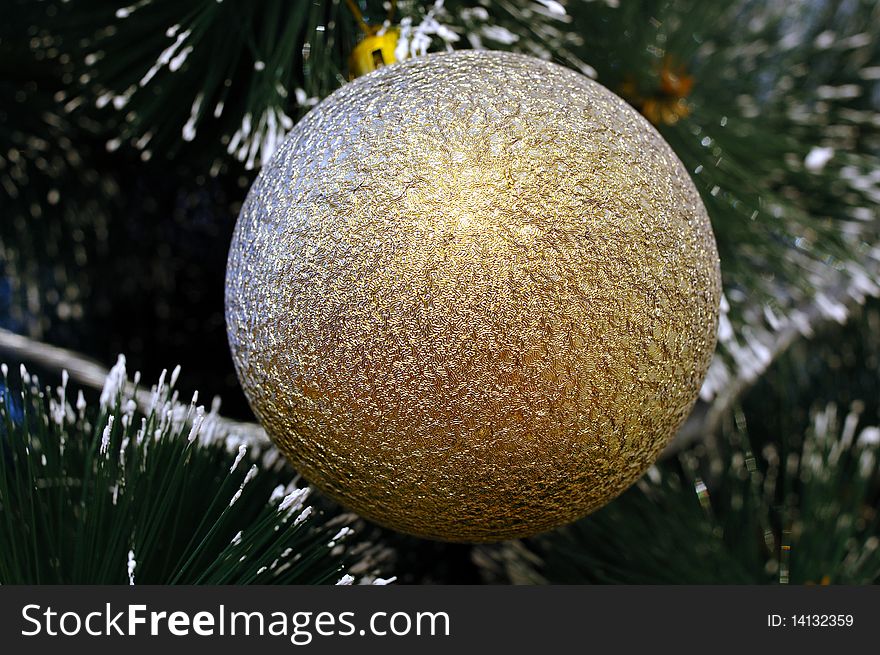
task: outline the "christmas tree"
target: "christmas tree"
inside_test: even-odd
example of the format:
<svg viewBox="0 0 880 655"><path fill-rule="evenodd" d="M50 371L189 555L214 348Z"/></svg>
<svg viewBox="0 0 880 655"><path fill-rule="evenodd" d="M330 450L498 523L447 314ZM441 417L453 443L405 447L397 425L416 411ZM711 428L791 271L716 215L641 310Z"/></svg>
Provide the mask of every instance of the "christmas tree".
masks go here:
<svg viewBox="0 0 880 655"><path fill-rule="evenodd" d="M4 0L0 52L0 359L6 362L0 382L0 541L0 582L221 583L725 583L866 584L880 578L877 460L880 436L880 117L880 7L868 0L736 1L505 0L420 1L143 0L115 8L105 3ZM686 167L708 211L720 254L723 289L716 351L695 408L659 461L626 493L581 521L536 537L479 547L422 540L372 525L308 487L278 453L248 408L230 357L224 318L224 278L233 228L248 189L293 127L328 94L379 67L437 52L464 49L505 50L549 60L594 79L621 97L653 124ZM99 543L106 557L89 557Z"/></svg>

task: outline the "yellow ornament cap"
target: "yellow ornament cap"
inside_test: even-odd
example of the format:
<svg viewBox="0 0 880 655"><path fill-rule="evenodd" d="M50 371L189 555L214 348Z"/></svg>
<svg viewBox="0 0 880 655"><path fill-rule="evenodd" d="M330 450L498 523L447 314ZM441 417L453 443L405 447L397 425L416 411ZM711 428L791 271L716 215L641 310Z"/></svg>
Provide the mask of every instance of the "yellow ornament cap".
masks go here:
<svg viewBox="0 0 880 655"><path fill-rule="evenodd" d="M352 79L373 71L383 66L396 62L395 50L397 45L399 33L396 28L390 28L380 32L369 33L353 50L349 59L349 69Z"/></svg>

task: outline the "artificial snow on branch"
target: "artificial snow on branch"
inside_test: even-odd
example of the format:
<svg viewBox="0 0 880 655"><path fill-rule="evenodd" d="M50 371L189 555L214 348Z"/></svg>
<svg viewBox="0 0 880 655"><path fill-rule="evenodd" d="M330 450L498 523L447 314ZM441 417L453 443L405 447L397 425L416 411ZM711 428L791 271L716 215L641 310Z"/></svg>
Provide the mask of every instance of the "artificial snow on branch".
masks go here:
<svg viewBox="0 0 880 655"><path fill-rule="evenodd" d="M252 453L247 444L239 443L233 454L218 436L224 428L193 399L189 404L179 404L175 387L178 370L141 394L138 375L128 380L122 357L106 378L98 406L89 407L80 390L73 399L68 385L71 378L65 371L57 388L42 388L38 379L21 366L15 381L4 363L0 391L0 446L5 463L0 469L0 543L0 580L3 584L66 583L97 584L239 584L266 583L333 584L342 578L365 582L377 579L376 549L361 541L352 526L357 517L316 506L309 491L276 457ZM139 410L136 396L149 405Z"/></svg>

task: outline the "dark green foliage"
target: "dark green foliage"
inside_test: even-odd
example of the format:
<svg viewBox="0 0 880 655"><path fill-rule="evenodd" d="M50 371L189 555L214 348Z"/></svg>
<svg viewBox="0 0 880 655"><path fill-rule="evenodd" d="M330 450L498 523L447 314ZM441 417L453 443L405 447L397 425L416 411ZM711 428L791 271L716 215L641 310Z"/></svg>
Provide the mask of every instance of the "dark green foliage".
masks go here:
<svg viewBox="0 0 880 655"><path fill-rule="evenodd" d="M654 479L647 478L609 506L577 524L535 541L535 551L543 561L537 572L551 582L686 584L796 583L871 584L880 579L880 527L872 504L878 490L876 428L868 428L855 437L857 417L849 414L841 428L833 406L817 414L812 429L785 454L773 446L765 446L760 454L754 453L743 424L728 427L728 444L715 472L708 459L687 455L679 462L661 464Z"/></svg>
<svg viewBox="0 0 880 655"><path fill-rule="evenodd" d="M174 156L189 141L198 140L197 147L213 158L216 173L231 153L252 168L268 144L263 141L267 133L281 134L313 104L308 99L322 97L345 82L345 59L361 33L354 18L341 1L315 2L259 1L151 0L123 8L103 2L85 2L59 7L59 20L52 33L76 63L76 70L84 75L82 87L74 92L85 102L84 113L99 116L112 149L128 141L149 157L156 153L161 157Z"/></svg>
<svg viewBox="0 0 880 655"><path fill-rule="evenodd" d="M222 441L205 443L198 438L199 427L206 430L211 419L199 408L172 405L169 391L157 393L156 409L146 414L136 410L130 397L119 395L96 411L80 401L72 408L65 387L41 392L26 373L23 393L5 392L0 410L0 544L0 583L127 583L130 575L139 584L228 584L275 583L321 584L337 582L344 574L346 551L339 543L350 533L345 515L322 515L308 500L309 489L295 487L288 469L276 466L261 469L248 457L229 452Z"/></svg>

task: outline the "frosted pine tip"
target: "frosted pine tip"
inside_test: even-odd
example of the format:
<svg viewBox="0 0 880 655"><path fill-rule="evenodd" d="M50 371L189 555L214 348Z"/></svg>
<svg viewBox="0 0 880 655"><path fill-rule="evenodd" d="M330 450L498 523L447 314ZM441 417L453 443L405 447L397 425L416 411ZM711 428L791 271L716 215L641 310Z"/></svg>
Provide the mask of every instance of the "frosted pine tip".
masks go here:
<svg viewBox="0 0 880 655"><path fill-rule="evenodd" d="M386 579L381 578L377 578L370 584L377 586L383 586L391 584L397 580L397 576L393 576Z"/></svg>
<svg viewBox="0 0 880 655"><path fill-rule="evenodd" d="M171 62L178 50L191 33L191 30L186 30L178 34L174 42L163 51L153 65L142 78L138 81L139 86L143 87L147 85L159 71L163 67Z"/></svg>
<svg viewBox="0 0 880 655"><path fill-rule="evenodd" d="M169 385L170 389L174 387L179 377L181 370L181 365L176 365L172 372L170 379Z"/></svg>
<svg viewBox="0 0 880 655"><path fill-rule="evenodd" d="M107 375L103 389L100 398L100 407L109 407L114 404L117 396L124 387L126 380L126 360L124 355L119 355L116 363Z"/></svg>
<svg viewBox="0 0 880 655"><path fill-rule="evenodd" d="M298 526L309 518L313 512L313 508L311 506L307 507L298 515L294 521L294 526Z"/></svg>
<svg viewBox="0 0 880 655"><path fill-rule="evenodd" d="M551 14L558 17L562 17L566 16L566 9L562 4L555 0L535 0L539 3L545 7L548 11Z"/></svg>
<svg viewBox="0 0 880 655"><path fill-rule="evenodd" d="M205 411L203 406L199 406L196 410L196 416L193 422L188 438L190 443L194 441L198 435L205 418Z"/></svg>
<svg viewBox="0 0 880 655"><path fill-rule="evenodd" d="M304 488L296 489L284 497L278 508L279 513L284 512L292 508L294 509L298 509L308 494L308 487L302 487Z"/></svg>
<svg viewBox="0 0 880 655"><path fill-rule="evenodd" d="M191 109L191 114L189 118L182 128L182 136L185 141L193 141L196 135L196 126L201 113L201 106L204 99L204 93L199 93L196 97ZM185 49L181 54L185 56L189 53Z"/></svg>
<svg viewBox="0 0 880 655"><path fill-rule="evenodd" d="M341 528L332 539L335 541L345 537L353 533L353 531L350 527L346 526Z"/></svg>
<svg viewBox="0 0 880 655"><path fill-rule="evenodd" d="M108 422L103 431L100 449L100 454L107 454L109 450L110 438L111 433L114 420L114 416L109 414L108 418Z"/></svg>
<svg viewBox="0 0 880 655"><path fill-rule="evenodd" d="M242 537L242 531L239 531L232 539L230 543L231 543L232 546L237 546L241 543Z"/></svg>
<svg viewBox="0 0 880 655"><path fill-rule="evenodd" d="M247 445L243 444L238 447L238 453L229 471L231 473L236 469L245 456L247 451Z"/></svg>
<svg viewBox="0 0 880 655"><path fill-rule="evenodd" d="M152 413L157 407L159 403L163 390L165 377L167 373L167 369L163 369L159 377L157 384L153 390L149 412Z"/></svg>
<svg viewBox="0 0 880 655"><path fill-rule="evenodd" d="M141 424L140 428L137 432L135 441L137 446L141 445L146 434L146 418L142 417L141 420Z"/></svg>
<svg viewBox="0 0 880 655"><path fill-rule="evenodd" d="M272 503L285 497L285 486L279 483L275 488L269 498L269 502ZM239 446L240 449L245 446Z"/></svg>
<svg viewBox="0 0 880 655"><path fill-rule="evenodd" d="M868 427L863 429L856 441L857 445L864 447L873 447L880 444L880 428L874 427Z"/></svg>
<svg viewBox="0 0 880 655"><path fill-rule="evenodd" d="M129 549L127 563L127 568L129 580L129 585L132 586L135 584L134 576L134 572L137 564L135 558L134 551Z"/></svg>
<svg viewBox="0 0 880 655"><path fill-rule="evenodd" d="M336 584L336 586L351 586L355 579L352 575L348 574L344 574L339 580Z"/></svg>
<svg viewBox="0 0 880 655"><path fill-rule="evenodd" d="M123 470L122 474L124 479L124 472L126 459L126 452L130 444L130 436L125 436L122 441L120 446L119 457L119 462L120 466Z"/></svg>
<svg viewBox="0 0 880 655"><path fill-rule="evenodd" d="M188 45L175 56L169 63L168 67L171 72L175 72L179 70L190 54L193 50L193 46Z"/></svg>
<svg viewBox="0 0 880 655"><path fill-rule="evenodd" d="M257 474L257 466L254 464L249 470L244 479L240 487L236 492L232 498L230 502L230 507L239 499L242 493L244 488Z"/></svg>
<svg viewBox="0 0 880 655"><path fill-rule="evenodd" d="M334 548L338 542L345 538L354 532L351 528L346 526L346 527L341 528L327 544L328 548Z"/></svg>

